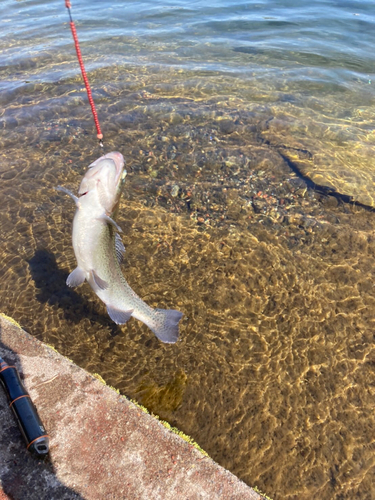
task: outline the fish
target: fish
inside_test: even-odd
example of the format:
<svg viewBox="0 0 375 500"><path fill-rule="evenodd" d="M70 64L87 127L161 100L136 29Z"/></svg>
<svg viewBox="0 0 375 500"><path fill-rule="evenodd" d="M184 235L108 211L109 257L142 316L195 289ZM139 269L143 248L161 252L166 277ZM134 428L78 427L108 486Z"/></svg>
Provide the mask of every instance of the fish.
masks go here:
<svg viewBox="0 0 375 500"><path fill-rule="evenodd" d="M110 318L117 324L125 324L132 316L148 326L160 341L167 343L175 343L179 337L179 322L184 314L177 310L153 308L144 302L133 290L127 282L121 270L120 266L124 258L125 248L120 235L122 231L115 220L118 212L120 198L123 191L126 177L125 162L122 154L118 152L111 152L99 158L90 165L81 182L78 192L78 197L64 187L58 185L55 189L69 195L75 203L77 208L73 219L72 236L73 248L77 263L77 267L69 274L66 282L69 287L75 287L80 285L86 280L94 292L105 304Z"/></svg>

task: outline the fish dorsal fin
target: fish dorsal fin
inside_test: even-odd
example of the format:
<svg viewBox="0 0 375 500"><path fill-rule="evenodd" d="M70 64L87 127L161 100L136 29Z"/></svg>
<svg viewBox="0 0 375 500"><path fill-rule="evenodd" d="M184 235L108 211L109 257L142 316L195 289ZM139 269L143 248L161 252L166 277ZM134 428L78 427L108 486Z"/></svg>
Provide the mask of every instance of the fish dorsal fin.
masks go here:
<svg viewBox="0 0 375 500"><path fill-rule="evenodd" d="M116 232L115 239L115 250L117 259L119 264L121 264L123 260L125 252L125 248L121 238L119 234L117 233Z"/></svg>

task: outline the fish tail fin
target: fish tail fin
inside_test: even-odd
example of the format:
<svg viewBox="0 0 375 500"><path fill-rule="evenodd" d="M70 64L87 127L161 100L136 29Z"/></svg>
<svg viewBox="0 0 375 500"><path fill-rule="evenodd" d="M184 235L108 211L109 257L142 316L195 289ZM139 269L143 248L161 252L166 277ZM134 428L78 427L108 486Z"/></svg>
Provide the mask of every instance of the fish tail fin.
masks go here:
<svg viewBox="0 0 375 500"><path fill-rule="evenodd" d="M158 339L165 343L174 343L178 340L179 334L178 324L183 315L180 311L174 310L155 309L154 321L150 328L154 333Z"/></svg>

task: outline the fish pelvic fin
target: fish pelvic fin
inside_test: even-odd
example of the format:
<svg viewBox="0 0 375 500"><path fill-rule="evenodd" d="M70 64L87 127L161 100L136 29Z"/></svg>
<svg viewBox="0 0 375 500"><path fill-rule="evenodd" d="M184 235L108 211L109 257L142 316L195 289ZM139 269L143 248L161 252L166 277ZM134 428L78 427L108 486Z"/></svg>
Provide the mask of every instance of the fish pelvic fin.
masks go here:
<svg viewBox="0 0 375 500"><path fill-rule="evenodd" d="M109 285L108 284L105 280L101 279L94 270L91 270L91 272L93 279L95 283L101 290L105 290L107 289Z"/></svg>
<svg viewBox="0 0 375 500"><path fill-rule="evenodd" d="M80 285L85 281L86 275L85 271L79 267L76 267L69 275L66 281L67 285L70 287L75 287Z"/></svg>
<svg viewBox="0 0 375 500"><path fill-rule="evenodd" d="M152 326L148 325L158 339L165 343L175 343L178 339L179 335L179 331L178 324L183 315L180 311L174 310L154 309L154 321Z"/></svg>
<svg viewBox="0 0 375 500"><path fill-rule="evenodd" d="M123 324L127 322L130 318L131 317L134 310L134 309L129 310L125 311L119 310L111 306L107 305L106 304L108 314L112 320L113 321L117 324Z"/></svg>
<svg viewBox="0 0 375 500"><path fill-rule="evenodd" d="M61 186L58 186L54 188L57 191L62 192L70 196L73 200L78 207L79 200L78 197L74 195L71 191L66 188Z"/></svg>

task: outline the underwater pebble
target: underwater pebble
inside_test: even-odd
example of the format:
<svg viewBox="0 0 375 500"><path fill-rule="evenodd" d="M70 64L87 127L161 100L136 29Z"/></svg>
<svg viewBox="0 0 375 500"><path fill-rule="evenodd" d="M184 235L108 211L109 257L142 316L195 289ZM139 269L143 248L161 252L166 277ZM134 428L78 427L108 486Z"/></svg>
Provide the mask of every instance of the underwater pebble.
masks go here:
<svg viewBox="0 0 375 500"><path fill-rule="evenodd" d="M171 196L173 197L177 197L180 189L178 185L176 184L172 187L171 192Z"/></svg>

